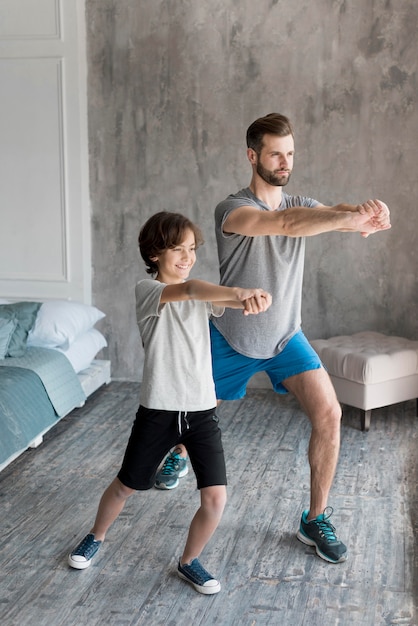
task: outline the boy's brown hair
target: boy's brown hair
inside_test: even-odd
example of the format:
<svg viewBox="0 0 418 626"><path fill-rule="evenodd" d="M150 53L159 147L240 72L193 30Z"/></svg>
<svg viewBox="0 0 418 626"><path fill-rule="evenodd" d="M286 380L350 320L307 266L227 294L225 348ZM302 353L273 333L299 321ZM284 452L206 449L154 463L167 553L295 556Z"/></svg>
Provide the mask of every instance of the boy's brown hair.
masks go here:
<svg viewBox="0 0 418 626"><path fill-rule="evenodd" d="M194 233L196 249L205 242L204 241L200 228L193 223L190 219L178 213L163 211L157 213L150 217L142 227L139 234L138 241L140 252L146 266L146 272L150 274L154 274L158 272L158 264L151 258L159 255L164 250L176 247L184 240L186 230L190 230Z"/></svg>

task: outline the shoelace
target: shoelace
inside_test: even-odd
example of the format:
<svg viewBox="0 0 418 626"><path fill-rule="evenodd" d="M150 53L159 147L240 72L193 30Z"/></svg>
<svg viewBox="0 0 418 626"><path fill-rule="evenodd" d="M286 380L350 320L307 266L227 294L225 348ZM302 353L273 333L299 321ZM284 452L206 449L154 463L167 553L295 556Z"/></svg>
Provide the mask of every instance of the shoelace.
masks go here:
<svg viewBox="0 0 418 626"><path fill-rule="evenodd" d="M336 530L334 526L328 521L331 516L333 512L332 507L327 507L324 511L322 519L317 519L313 520L318 527L320 533L324 538L328 542L333 542L337 541L337 537L335 533Z"/></svg>
<svg viewBox="0 0 418 626"><path fill-rule="evenodd" d="M190 565L183 566L183 568L187 568L190 572L196 579L200 584L207 582L208 580L212 580L212 576L205 570L198 559L194 559Z"/></svg>
<svg viewBox="0 0 418 626"><path fill-rule="evenodd" d="M94 540L91 535L87 535L80 544L77 548L74 553L75 555L84 556L87 558L89 557L91 553L95 548L97 543L101 543Z"/></svg>
<svg viewBox="0 0 418 626"><path fill-rule="evenodd" d="M179 457L176 456L172 454L170 454L166 459L162 468L161 473L164 475L169 475L178 470L179 466Z"/></svg>

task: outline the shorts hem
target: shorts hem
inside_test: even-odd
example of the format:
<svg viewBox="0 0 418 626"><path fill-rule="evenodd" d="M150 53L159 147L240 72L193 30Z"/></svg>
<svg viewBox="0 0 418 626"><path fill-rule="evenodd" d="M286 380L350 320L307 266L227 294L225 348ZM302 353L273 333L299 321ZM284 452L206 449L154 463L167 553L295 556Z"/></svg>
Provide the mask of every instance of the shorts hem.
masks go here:
<svg viewBox="0 0 418 626"><path fill-rule="evenodd" d="M226 488L228 484L226 480L224 481L226 482L216 482L209 484L205 485L201 485L197 484L197 489L200 490L206 488L213 487L222 486Z"/></svg>
<svg viewBox="0 0 418 626"><path fill-rule="evenodd" d="M284 378L275 385L272 383L274 391L279 394L284 395L291 392L284 386L283 382L291 377L296 376L309 371L313 371L322 368L322 364L316 362L307 367L306 366L301 369L299 369L293 373L288 375Z"/></svg>
<svg viewBox="0 0 418 626"><path fill-rule="evenodd" d="M226 401L239 400L243 399L246 395L246 390L242 395L238 395L233 397L225 397L217 396L217 400L220 402Z"/></svg>
<svg viewBox="0 0 418 626"><path fill-rule="evenodd" d="M130 489L132 489L136 491L144 491L151 490L153 486L154 482L145 486L146 485L134 486L129 480L127 481L123 479L123 477L118 474L117 477L120 482L126 487Z"/></svg>

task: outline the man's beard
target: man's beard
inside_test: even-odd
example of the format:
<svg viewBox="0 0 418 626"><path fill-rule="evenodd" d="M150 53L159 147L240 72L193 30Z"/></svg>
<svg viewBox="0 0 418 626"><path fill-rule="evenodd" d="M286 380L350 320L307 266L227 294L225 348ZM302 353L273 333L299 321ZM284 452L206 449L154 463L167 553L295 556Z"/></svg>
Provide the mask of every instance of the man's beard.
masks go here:
<svg viewBox="0 0 418 626"><path fill-rule="evenodd" d="M256 170L258 174L264 181L273 186L286 186L290 179L291 172L289 171L287 176L281 175L277 175L274 171L270 171L263 167L259 160L257 164Z"/></svg>

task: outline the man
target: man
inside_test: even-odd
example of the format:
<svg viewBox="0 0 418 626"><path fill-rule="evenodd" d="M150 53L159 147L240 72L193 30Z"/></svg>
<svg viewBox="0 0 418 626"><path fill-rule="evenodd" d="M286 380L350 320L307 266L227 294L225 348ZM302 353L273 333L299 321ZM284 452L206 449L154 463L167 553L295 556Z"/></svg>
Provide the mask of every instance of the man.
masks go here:
<svg viewBox="0 0 418 626"><path fill-rule="evenodd" d="M294 135L290 121L283 115L272 113L253 122L247 130L247 156L252 168L252 178L249 186L221 202L214 211L221 281L221 285L239 285L259 284L272 294L272 307L262 316L252 316L245 319L245 327L233 310L226 311L223 317L211 321L211 337L214 380L218 401L244 398L249 379L258 371L266 371L277 393L293 393L308 416L312 427L308 453L311 473L310 508L302 513L297 537L304 543L315 547L318 556L329 562L338 563L347 559L347 547L339 540L329 519L332 509L327 504L339 454L341 409L331 382L318 357L301 331L301 303L305 242L305 237L332 231L360 232L364 237L390 228L389 209L380 200L369 200L358 206L344 204L328 207L310 198L288 195L281 190L289 181L292 172L294 156ZM185 450L178 450L177 457L185 456Z"/></svg>

